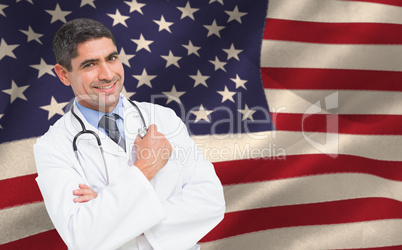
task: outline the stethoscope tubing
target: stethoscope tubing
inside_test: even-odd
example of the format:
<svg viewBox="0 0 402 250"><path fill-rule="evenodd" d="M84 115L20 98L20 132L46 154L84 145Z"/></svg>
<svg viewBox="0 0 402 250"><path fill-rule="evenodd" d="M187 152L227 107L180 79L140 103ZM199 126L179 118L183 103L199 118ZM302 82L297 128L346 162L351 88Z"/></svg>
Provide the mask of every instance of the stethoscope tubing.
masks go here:
<svg viewBox="0 0 402 250"><path fill-rule="evenodd" d="M102 157L106 174L106 180L107 186L109 183L109 175L105 157L104 152L101 141L99 137L95 132L91 130L87 130L84 123L80 118L74 111L74 102L71 106L71 112L75 119L79 122L81 127L81 131L80 131L74 136L72 144L74 153L78 161L80 166L82 167L81 162L79 158L78 153L77 141L80 136L84 134L90 134L94 136L96 138ZM137 110L141 118L143 125L143 127L139 129L138 133L142 138L146 135L147 131L147 129L144 117L138 106L133 102L129 99L127 99Z"/></svg>

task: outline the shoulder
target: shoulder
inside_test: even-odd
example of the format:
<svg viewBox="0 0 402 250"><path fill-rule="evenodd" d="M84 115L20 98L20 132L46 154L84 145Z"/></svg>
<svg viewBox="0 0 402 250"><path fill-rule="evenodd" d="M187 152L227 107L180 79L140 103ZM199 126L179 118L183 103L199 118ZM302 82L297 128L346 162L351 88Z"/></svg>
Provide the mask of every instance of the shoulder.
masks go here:
<svg viewBox="0 0 402 250"><path fill-rule="evenodd" d="M177 115L173 109L156 104L151 103L147 102L134 102L139 107L141 111L145 113L144 117L147 121L148 125L151 124L156 124L159 131L163 133L167 138L176 136L183 133L188 135L186 127L181 118Z"/></svg>
<svg viewBox="0 0 402 250"><path fill-rule="evenodd" d="M52 125L51 125L46 133L37 139L37 141L35 145L35 147L38 145L46 145L52 147L59 144L69 138L66 134L66 124L67 120L70 116L70 112L68 112L58 120Z"/></svg>
<svg viewBox="0 0 402 250"><path fill-rule="evenodd" d="M154 104L149 102L133 102L136 104L141 108L147 112L149 114L156 113L154 114L165 115L175 115L175 113L171 108L162 106L158 104Z"/></svg>
<svg viewBox="0 0 402 250"><path fill-rule="evenodd" d="M152 123L159 122L167 123L174 122L178 122L180 119L176 114L174 110L168 107L166 107L148 102L138 102L134 101L134 102L144 114L144 118L147 117L148 122Z"/></svg>

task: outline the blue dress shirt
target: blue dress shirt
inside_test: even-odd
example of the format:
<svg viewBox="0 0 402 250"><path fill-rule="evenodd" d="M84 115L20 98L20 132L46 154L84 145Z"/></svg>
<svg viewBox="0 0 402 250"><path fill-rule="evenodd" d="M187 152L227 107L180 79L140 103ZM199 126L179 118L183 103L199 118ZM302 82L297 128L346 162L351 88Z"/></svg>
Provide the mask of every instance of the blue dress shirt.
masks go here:
<svg viewBox="0 0 402 250"><path fill-rule="evenodd" d="M76 105L89 124L90 124L96 128L97 128L107 136L107 132L102 128L98 126L100 120L105 114L109 114L114 113L119 115L121 119L117 119L117 125L120 133L123 138L124 139L125 139L124 128L124 112L123 99L121 99L125 97L120 96L118 103L114 109L109 113L105 113L85 107L80 104L75 98L75 101Z"/></svg>

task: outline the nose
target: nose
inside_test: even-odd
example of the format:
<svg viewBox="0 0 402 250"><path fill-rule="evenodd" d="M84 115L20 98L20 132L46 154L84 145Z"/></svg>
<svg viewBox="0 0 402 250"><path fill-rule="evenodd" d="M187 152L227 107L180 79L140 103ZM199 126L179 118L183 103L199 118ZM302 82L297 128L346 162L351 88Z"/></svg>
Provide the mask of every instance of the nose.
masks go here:
<svg viewBox="0 0 402 250"><path fill-rule="evenodd" d="M109 69L109 65L105 62L106 63L101 63L99 68L98 77L100 81L106 81L108 82L112 80L113 78L113 74L110 68Z"/></svg>

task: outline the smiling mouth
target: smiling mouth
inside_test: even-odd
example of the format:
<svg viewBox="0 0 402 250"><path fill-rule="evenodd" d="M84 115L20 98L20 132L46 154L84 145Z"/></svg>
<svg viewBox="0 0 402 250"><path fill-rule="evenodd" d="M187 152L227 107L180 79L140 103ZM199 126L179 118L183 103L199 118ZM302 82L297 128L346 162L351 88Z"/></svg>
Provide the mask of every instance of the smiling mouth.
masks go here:
<svg viewBox="0 0 402 250"><path fill-rule="evenodd" d="M94 88L104 90L111 89L116 83L117 82L113 82L113 83L107 86L101 86L96 87Z"/></svg>

